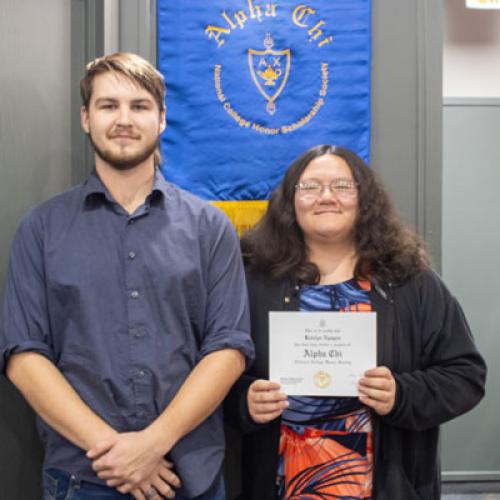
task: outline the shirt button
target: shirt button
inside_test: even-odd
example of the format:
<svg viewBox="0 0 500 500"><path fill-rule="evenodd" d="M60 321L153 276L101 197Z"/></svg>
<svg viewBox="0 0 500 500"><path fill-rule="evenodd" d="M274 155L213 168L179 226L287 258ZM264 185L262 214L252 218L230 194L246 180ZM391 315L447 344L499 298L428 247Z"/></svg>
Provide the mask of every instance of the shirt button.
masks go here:
<svg viewBox="0 0 500 500"><path fill-rule="evenodd" d="M130 294L131 298L135 299L139 297L139 292L136 290L132 290Z"/></svg>
<svg viewBox="0 0 500 500"><path fill-rule="evenodd" d="M128 222L129 226L131 224L134 224L135 220L133 219L129 219Z"/></svg>
<svg viewBox="0 0 500 500"><path fill-rule="evenodd" d="M130 251L128 254L129 259L134 259L136 257L136 253L134 251Z"/></svg>
<svg viewBox="0 0 500 500"><path fill-rule="evenodd" d="M143 378L144 377L146 373L145 370L139 370L138 375L139 378Z"/></svg>
<svg viewBox="0 0 500 500"><path fill-rule="evenodd" d="M138 338L141 337L141 333L139 329L133 328L132 327L129 331L130 335L134 337L134 338Z"/></svg>

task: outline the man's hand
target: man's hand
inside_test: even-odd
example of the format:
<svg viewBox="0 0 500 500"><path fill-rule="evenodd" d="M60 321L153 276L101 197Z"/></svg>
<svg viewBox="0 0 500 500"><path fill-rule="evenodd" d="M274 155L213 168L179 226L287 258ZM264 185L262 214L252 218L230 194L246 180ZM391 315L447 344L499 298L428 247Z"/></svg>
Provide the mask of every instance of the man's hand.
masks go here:
<svg viewBox="0 0 500 500"><path fill-rule="evenodd" d="M99 442L92 449L87 452L87 457L92 460L92 467L99 477L106 481L107 486L116 487L122 493L128 493L139 488L158 468L163 459L164 454L169 450L162 449L161 442L153 433L146 429L139 432L131 432L118 434L110 439Z"/></svg>
<svg viewBox="0 0 500 500"><path fill-rule="evenodd" d="M253 382L248 389L247 397L247 401L250 415L256 423L263 424L270 422L280 416L289 405L286 394L279 391L280 387L278 383L260 379Z"/></svg>
<svg viewBox="0 0 500 500"><path fill-rule="evenodd" d="M396 392L396 382L390 370L386 366L381 366L366 371L358 384L359 398L362 403L370 407L379 415L384 416L391 412L395 404Z"/></svg>
<svg viewBox="0 0 500 500"><path fill-rule="evenodd" d="M131 491L131 493L136 500L158 500L161 498L175 498L175 488L179 488L181 484L180 480L172 471L173 464L163 459L159 466L153 474L146 481L142 483L140 487Z"/></svg>

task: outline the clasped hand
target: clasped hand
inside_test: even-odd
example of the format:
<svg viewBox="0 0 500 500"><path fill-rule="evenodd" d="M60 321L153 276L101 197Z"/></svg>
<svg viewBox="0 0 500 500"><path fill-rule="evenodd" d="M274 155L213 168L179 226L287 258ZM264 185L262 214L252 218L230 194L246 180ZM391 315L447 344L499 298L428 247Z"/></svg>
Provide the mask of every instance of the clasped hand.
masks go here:
<svg viewBox="0 0 500 500"><path fill-rule="evenodd" d="M158 445L158 441L145 430L138 432L130 432L118 434L108 439L99 442L92 449L87 452L87 456L92 462L92 468L100 479L105 480L107 485L115 488L122 493L132 493L137 500L143 500L147 498L160 498L152 496L150 492L156 490L157 494L172 499L175 495L174 488L180 487L180 480L172 470L172 464L164 459L164 451Z"/></svg>

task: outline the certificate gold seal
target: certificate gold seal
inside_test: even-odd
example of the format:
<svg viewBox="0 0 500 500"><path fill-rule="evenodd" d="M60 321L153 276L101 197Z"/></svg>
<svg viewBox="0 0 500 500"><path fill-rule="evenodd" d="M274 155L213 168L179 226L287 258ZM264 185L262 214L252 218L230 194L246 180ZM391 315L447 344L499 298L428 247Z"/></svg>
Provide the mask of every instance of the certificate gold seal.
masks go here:
<svg viewBox="0 0 500 500"><path fill-rule="evenodd" d="M331 378L330 374L324 371L320 370L313 377L314 384L318 387L318 388L323 389L327 388L330 384L331 382Z"/></svg>

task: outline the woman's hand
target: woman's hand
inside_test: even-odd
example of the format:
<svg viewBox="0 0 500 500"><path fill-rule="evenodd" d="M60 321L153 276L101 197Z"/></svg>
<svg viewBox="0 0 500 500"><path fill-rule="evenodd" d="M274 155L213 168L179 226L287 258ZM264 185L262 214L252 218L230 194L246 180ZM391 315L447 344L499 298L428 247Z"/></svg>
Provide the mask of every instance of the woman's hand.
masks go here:
<svg viewBox="0 0 500 500"><path fill-rule="evenodd" d="M260 379L253 382L248 389L247 397L247 401L250 415L255 422L261 424L267 423L279 417L289 405L286 394L280 392L280 384L266 380Z"/></svg>
<svg viewBox="0 0 500 500"><path fill-rule="evenodd" d="M359 398L362 403L370 407L379 415L384 416L391 412L394 406L396 397L396 383L391 371L386 366L380 366L373 369L367 370L364 375L360 380L358 384Z"/></svg>

